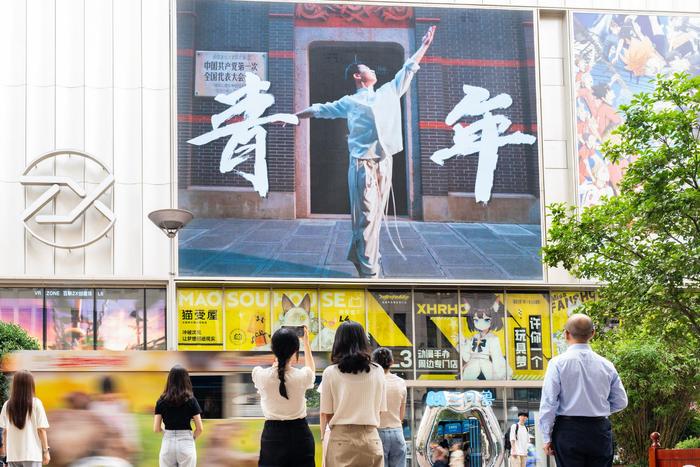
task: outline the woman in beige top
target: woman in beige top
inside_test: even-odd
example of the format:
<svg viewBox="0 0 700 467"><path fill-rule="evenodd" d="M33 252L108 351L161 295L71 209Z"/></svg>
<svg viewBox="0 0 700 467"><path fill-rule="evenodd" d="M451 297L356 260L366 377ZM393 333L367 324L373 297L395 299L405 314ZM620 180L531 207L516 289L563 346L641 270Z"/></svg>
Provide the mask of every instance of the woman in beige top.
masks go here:
<svg viewBox="0 0 700 467"><path fill-rule="evenodd" d="M364 329L359 323L352 321L345 321L337 329L331 355L332 364L325 369L323 374L320 410L321 414L321 434L325 432L326 424L330 426L328 449L325 454L325 467L384 467L383 449L377 429L380 423L380 412L387 411L384 373L381 367L371 362L369 343Z"/></svg>
<svg viewBox="0 0 700 467"><path fill-rule="evenodd" d="M387 410L380 413L379 435L383 446L385 467L406 467L406 445L402 425L405 414L407 391L405 381L389 371L394 362L391 350L381 347L373 352L372 359L384 369L386 388Z"/></svg>

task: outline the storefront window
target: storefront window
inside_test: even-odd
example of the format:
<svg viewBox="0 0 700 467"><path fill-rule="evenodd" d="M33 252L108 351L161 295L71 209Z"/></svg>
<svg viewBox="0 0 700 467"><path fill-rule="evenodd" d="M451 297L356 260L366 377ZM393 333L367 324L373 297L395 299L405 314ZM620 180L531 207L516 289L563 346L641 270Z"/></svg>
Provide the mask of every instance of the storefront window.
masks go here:
<svg viewBox="0 0 700 467"><path fill-rule="evenodd" d="M507 293L506 298L506 310L508 315L507 326L507 335L510 342L508 356L509 364L513 371L513 379L526 380L543 379L547 365L552 356L549 296L545 293Z"/></svg>
<svg viewBox="0 0 700 467"><path fill-rule="evenodd" d="M418 379L457 379L459 372L459 357L458 353L459 329L458 295L456 291L415 291L414 296L415 334L415 343L416 371Z"/></svg>
<svg viewBox="0 0 700 467"><path fill-rule="evenodd" d="M225 289L224 294L224 301L226 321L225 338L227 351L249 351L269 348L271 336L270 303L270 289Z"/></svg>
<svg viewBox="0 0 700 467"><path fill-rule="evenodd" d="M507 358L505 332L505 308L503 294L486 292L471 293L462 291L460 296L462 305L460 351L460 357L462 361L462 369L461 380L503 380L510 379L512 372L508 364Z"/></svg>
<svg viewBox="0 0 700 467"><path fill-rule="evenodd" d="M36 339L40 347L43 345L43 289L17 288L0 288L0 321L17 324L25 330L28 334Z"/></svg>
<svg viewBox="0 0 700 467"><path fill-rule="evenodd" d="M272 294L272 324L271 329L272 333L283 326L307 326L309 330L309 334L312 350L319 350L322 341L327 341L329 332L334 335L334 330L329 328L324 332L324 336L321 336L321 332L320 317L318 299L318 291L315 289L275 289Z"/></svg>
<svg viewBox="0 0 700 467"><path fill-rule="evenodd" d="M367 331L365 300L365 292L361 289L341 290L343 289L330 289L319 291L320 305L320 319L321 324L319 333L316 339L317 345L311 347L322 351L330 351L332 348L336 331L342 322L347 321L354 321L359 323Z"/></svg>
<svg viewBox="0 0 700 467"><path fill-rule="evenodd" d="M392 350L394 361L392 371L405 379L414 379L413 332L413 323L411 291L407 290L390 291L386 290L368 290L366 296L368 318L367 329L370 335L372 348L385 347Z"/></svg>
<svg viewBox="0 0 700 467"><path fill-rule="evenodd" d="M47 324L46 348L52 350L90 350L94 348L94 339L95 335L93 323L94 315L94 298L93 289L46 289L46 314Z"/></svg>
<svg viewBox="0 0 700 467"><path fill-rule="evenodd" d="M164 350L167 348L166 333L166 289L146 289L145 294L146 316L146 334L145 338L146 346L146 350Z"/></svg>
<svg viewBox="0 0 700 467"><path fill-rule="evenodd" d="M144 289L97 289L96 294L96 307L97 349L114 350L129 350L144 349L144 328L145 324L144 313Z"/></svg>

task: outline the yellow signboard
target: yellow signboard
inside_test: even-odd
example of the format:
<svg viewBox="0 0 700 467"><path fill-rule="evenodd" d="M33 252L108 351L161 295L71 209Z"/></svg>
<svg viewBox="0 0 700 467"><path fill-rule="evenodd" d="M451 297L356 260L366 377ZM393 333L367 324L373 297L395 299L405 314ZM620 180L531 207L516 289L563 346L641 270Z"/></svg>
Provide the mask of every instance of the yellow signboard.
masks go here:
<svg viewBox="0 0 700 467"><path fill-rule="evenodd" d="M321 326L320 331L316 339L318 345L316 348L322 351L331 351L335 335L335 331L342 322L350 320L361 324L366 330L365 292L361 289L350 290L332 289L320 291L320 306Z"/></svg>
<svg viewBox="0 0 700 467"><path fill-rule="evenodd" d="M271 299L269 289L226 289L224 295L226 322L226 350L240 351L269 350L271 331L270 323Z"/></svg>
<svg viewBox="0 0 700 467"><path fill-rule="evenodd" d="M318 297L317 290L313 289L278 289L273 291L272 297L273 301L272 308L272 329L273 333L282 326L308 326L311 340L312 340L312 350L318 350L316 339L319 329Z"/></svg>
<svg viewBox="0 0 700 467"><path fill-rule="evenodd" d="M223 350L224 346L223 337L223 292L219 289L178 289L177 293L178 313L178 350Z"/></svg>
<svg viewBox="0 0 700 467"><path fill-rule="evenodd" d="M513 372L513 379L528 380L543 379L547 364L551 357L551 332L548 300L546 294L507 294L506 305L508 316L508 331L509 344L508 359Z"/></svg>
<svg viewBox="0 0 700 467"><path fill-rule="evenodd" d="M596 291L578 291L576 292L552 292L550 296L552 323L553 352L554 356L558 355L566 350L567 346L564 334L564 330L567 319L572 314L578 312L575 310L584 303L596 300Z"/></svg>

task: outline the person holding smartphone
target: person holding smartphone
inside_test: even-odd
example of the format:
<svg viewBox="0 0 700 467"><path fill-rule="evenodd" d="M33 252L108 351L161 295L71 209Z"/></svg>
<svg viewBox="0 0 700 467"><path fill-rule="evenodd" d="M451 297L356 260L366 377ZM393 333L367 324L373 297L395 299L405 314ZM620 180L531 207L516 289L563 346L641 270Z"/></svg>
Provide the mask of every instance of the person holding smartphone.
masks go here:
<svg viewBox="0 0 700 467"><path fill-rule="evenodd" d="M271 341L272 351L276 358L271 367L255 367L252 372L252 380L260 395L263 414L266 420L261 437L261 445L259 463L259 467L315 467L315 442L306 419L306 390L312 388L315 378L315 365L310 347L308 328L304 327L282 327L273 334ZM299 352L299 336L303 328L304 367L298 368L292 366L292 357Z"/></svg>

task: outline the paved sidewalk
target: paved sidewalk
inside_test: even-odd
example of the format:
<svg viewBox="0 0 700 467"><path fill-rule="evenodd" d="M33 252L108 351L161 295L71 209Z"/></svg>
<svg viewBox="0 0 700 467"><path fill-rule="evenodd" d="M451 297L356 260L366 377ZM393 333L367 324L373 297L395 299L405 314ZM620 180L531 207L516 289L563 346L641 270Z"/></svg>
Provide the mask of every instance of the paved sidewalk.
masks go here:
<svg viewBox="0 0 700 467"><path fill-rule="evenodd" d="M346 258L351 232L350 220L305 219L298 220L195 219L179 235L179 266L181 276L199 276L341 278L358 277L355 268ZM400 235L405 261L394 248L385 228L382 228L381 243L383 278L395 278L526 280L542 280L542 269L539 257L541 242L540 225L518 224L440 223L398 220L388 222L394 240L397 244Z"/></svg>

